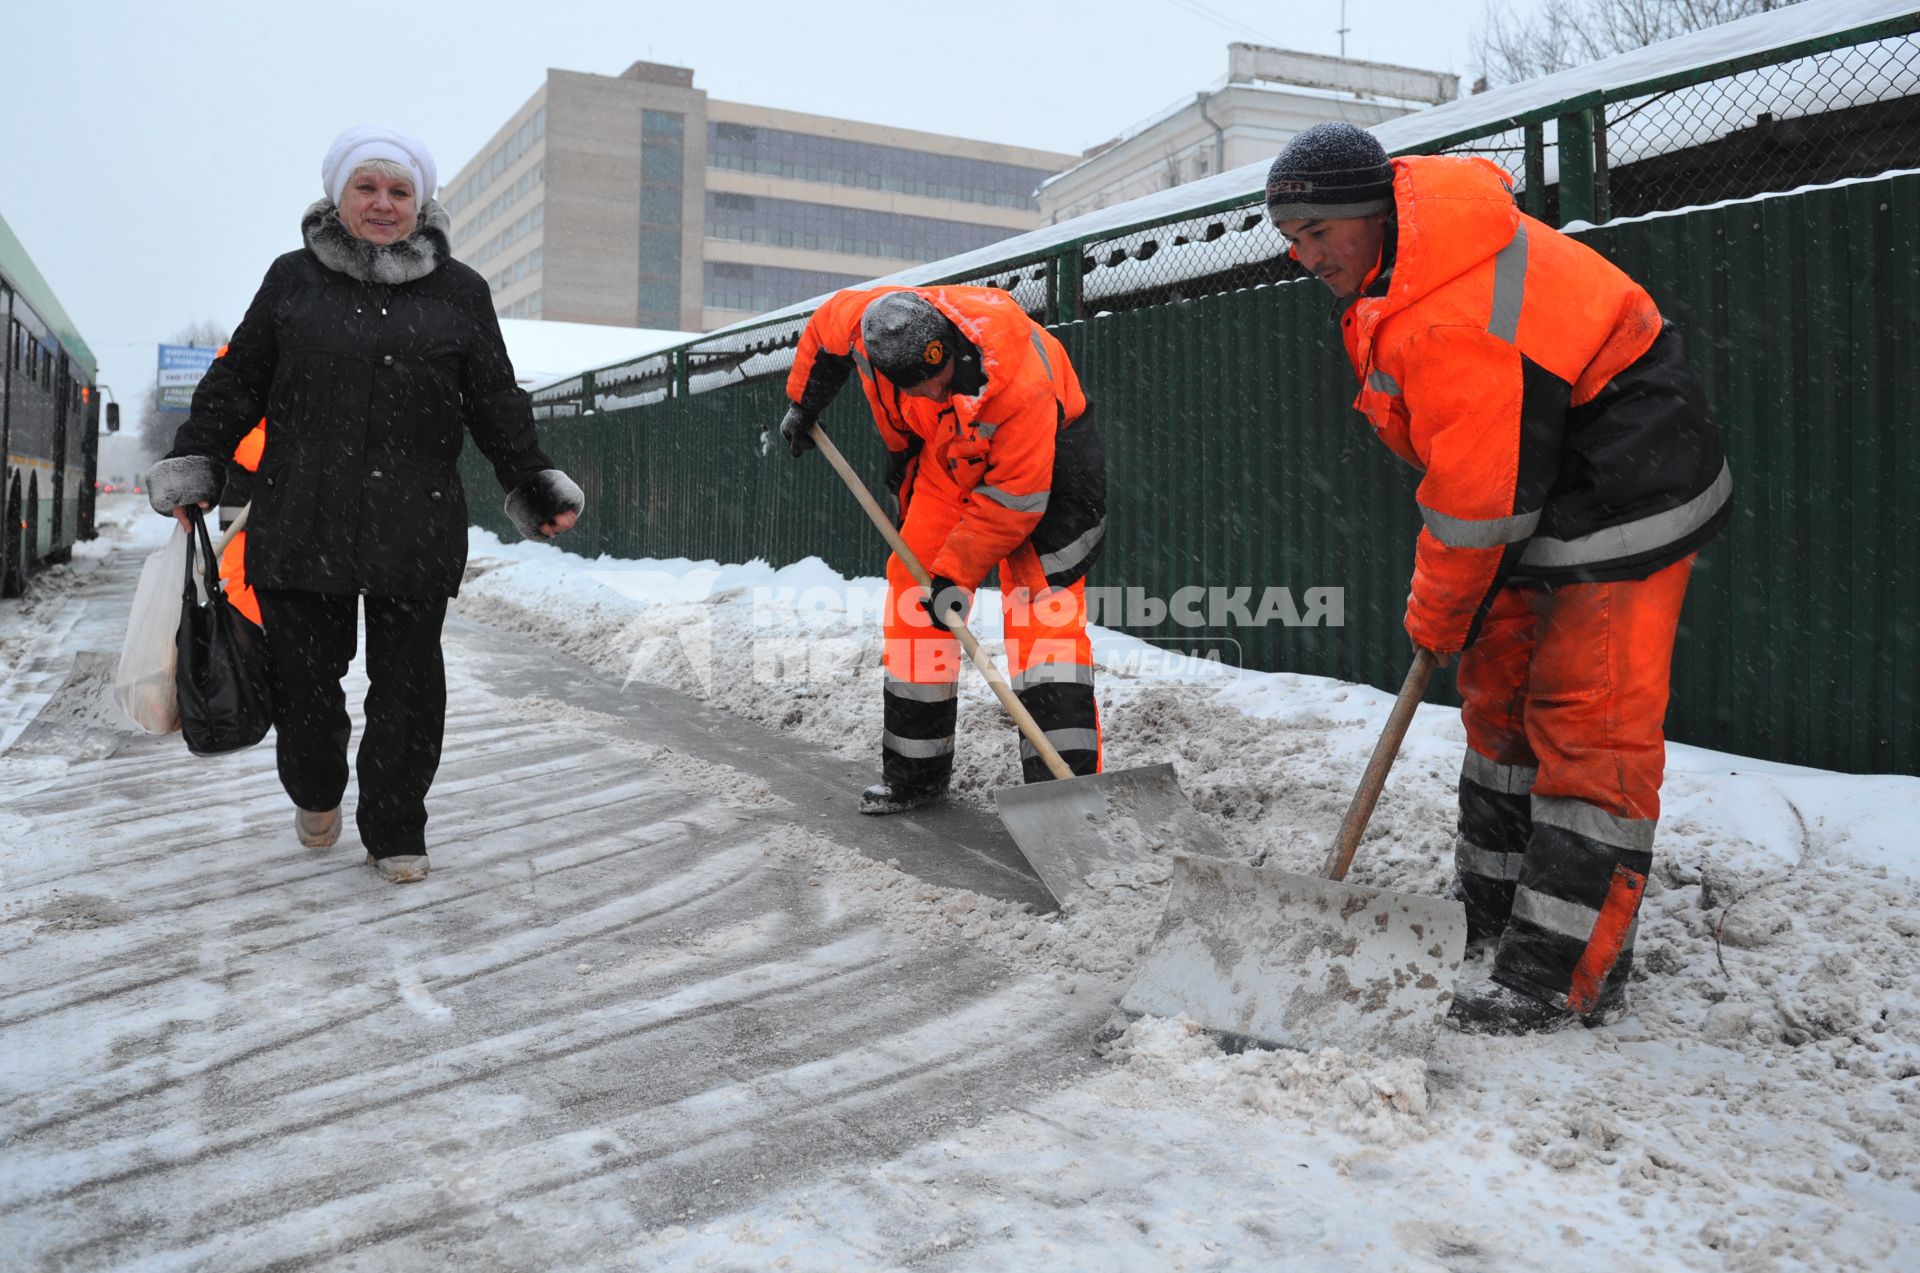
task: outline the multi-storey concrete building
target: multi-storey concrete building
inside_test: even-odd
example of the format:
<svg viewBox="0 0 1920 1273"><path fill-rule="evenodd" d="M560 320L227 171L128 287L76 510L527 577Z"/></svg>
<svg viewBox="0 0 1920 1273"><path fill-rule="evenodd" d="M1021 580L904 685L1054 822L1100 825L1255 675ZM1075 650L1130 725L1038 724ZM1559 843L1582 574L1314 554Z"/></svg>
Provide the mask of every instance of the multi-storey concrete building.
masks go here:
<svg viewBox="0 0 1920 1273"><path fill-rule="evenodd" d="M1038 192L1042 220L1050 224L1227 170L1272 159L1292 136L1317 123L1342 120L1363 127L1458 97L1458 77L1432 71L1234 43L1229 46L1229 73L1209 88L1184 99L1113 140L1087 150L1085 156L1046 181Z"/></svg>
<svg viewBox="0 0 1920 1273"><path fill-rule="evenodd" d="M452 218L454 253L490 279L500 315L698 331L999 240L1041 224L1034 191L1044 179L1077 160L1074 156L719 101L694 87L691 69L640 62L616 78L557 70L440 192Z"/></svg>

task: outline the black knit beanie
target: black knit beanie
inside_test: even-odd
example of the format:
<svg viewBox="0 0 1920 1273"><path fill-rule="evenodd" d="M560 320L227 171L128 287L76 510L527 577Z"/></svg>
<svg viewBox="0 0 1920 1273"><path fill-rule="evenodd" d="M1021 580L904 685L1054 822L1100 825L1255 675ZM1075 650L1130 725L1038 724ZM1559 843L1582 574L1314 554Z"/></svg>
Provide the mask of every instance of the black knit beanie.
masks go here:
<svg viewBox="0 0 1920 1273"><path fill-rule="evenodd" d="M1269 169L1266 187L1267 213L1272 222L1313 218L1326 219L1352 218L1393 209L1393 171L1382 145L1369 133L1348 123L1324 123L1308 128L1291 139Z"/></svg>
<svg viewBox="0 0 1920 1273"><path fill-rule="evenodd" d="M869 304L862 315L861 333L872 367L901 388L912 388L941 370L958 355L962 341L949 319L926 298L909 291L887 293Z"/></svg>

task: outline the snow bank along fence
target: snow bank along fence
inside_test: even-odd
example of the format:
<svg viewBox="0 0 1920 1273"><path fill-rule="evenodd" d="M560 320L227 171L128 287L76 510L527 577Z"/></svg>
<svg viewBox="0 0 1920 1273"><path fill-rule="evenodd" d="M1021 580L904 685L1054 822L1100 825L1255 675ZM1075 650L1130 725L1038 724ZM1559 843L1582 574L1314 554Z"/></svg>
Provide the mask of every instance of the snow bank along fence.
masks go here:
<svg viewBox="0 0 1920 1273"><path fill-rule="evenodd" d="M1675 739L1763 757L1855 771L1920 770L1920 498L1920 253L1920 173L1882 174L1920 141L1920 16L1838 36L1542 109L1472 138L1444 137L1418 150L1503 155L1520 165L1522 199L1549 218L1609 221L1573 230L1646 284L1685 336L1727 433L1737 483L1735 524L1700 560L1679 647L1671 728ZM1330 297L1301 278L1262 219L1257 173L1238 197L1079 239L1069 222L1048 249L955 274L934 263L899 278L1002 286L1057 332L1080 367L1107 437L1113 489L1109 545L1094 582L1162 603L1195 586L1217 599L1250 588L1252 610L1268 588L1343 590L1332 621L1254 623L1203 604L1198 627L1146 604L1099 617L1151 640L1257 667L1397 685L1407 656L1400 623L1416 530L1413 482L1349 411L1353 382L1329 321ZM814 554L848 575L878 574L885 554L823 463L793 460L761 437L784 410L783 381L808 308L798 306L644 359L584 373L534 396L548 451L588 489L590 511L567 545L583 555L790 562ZM1767 146L1738 129L1628 164L1621 140L1636 120L1694 118L1754 110L1819 141ZM824 420L850 458L878 481L883 458L860 395L849 390ZM1745 200L1628 218L1624 209L1720 198ZM489 500L474 500L482 524L512 534ZM1834 102L1843 75L1868 88ZM1850 176L1863 179L1809 191L1793 187ZM469 450L474 489L491 480Z"/></svg>

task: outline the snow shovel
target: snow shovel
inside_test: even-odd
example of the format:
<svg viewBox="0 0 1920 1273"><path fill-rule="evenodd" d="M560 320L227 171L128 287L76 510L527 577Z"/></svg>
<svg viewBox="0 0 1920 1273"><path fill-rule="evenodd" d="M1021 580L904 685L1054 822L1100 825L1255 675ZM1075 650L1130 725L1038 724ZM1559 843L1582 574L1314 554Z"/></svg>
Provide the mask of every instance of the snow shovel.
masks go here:
<svg viewBox="0 0 1920 1273"><path fill-rule="evenodd" d="M1171 763L1078 776L1068 767L956 610L946 615L947 624L1055 780L995 791L1000 816L1024 856L1057 902L1065 909L1086 892L1089 877L1106 870L1120 874L1158 855L1163 859L1178 849L1204 854L1223 852L1223 841L1197 814L1179 786ZM917 583L928 588L930 576L840 452L817 423L811 426L812 438Z"/></svg>
<svg viewBox="0 0 1920 1273"><path fill-rule="evenodd" d="M1120 1004L1123 1013L1169 1017L1183 1013L1232 1044L1421 1056L1427 1052L1453 998L1466 941L1465 908L1457 901L1399 893L1342 882L1435 665L1431 652L1418 652L1325 863L1324 877L1295 874L1198 857L1176 856L1168 905L1149 951Z"/></svg>

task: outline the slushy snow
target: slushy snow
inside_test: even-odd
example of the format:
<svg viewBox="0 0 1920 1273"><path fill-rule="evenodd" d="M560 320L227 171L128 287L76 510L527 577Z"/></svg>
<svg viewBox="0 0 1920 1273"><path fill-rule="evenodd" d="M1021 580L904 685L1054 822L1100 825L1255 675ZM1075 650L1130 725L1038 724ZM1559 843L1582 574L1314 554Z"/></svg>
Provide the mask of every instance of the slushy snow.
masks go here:
<svg viewBox="0 0 1920 1273"><path fill-rule="evenodd" d="M1505 1041L1444 1033L1428 1060L1282 1052L1227 1055L1187 1021L1139 1020L1112 1045L1106 1074L932 1145L883 1172L853 1173L697 1231L655 1234L661 1259L722 1265L779 1251L802 1267L824 1267L851 1245L911 1265L963 1268L1103 1253L1103 1267L1314 1267L1385 1254L1416 1267L1902 1268L1914 1262L1920 1222L1920 856L1910 834L1920 778L1831 774L1672 744L1655 872L1648 885L1630 1017L1617 1026ZM813 558L790 566L576 558L476 531L461 611L556 644L613 676L672 686L726 709L878 763L880 579L845 580ZM1162 660L1138 676L1142 646L1121 633L1095 630L1107 766L1172 761L1184 788L1239 859L1302 872L1316 868L1392 700L1368 686ZM1067 917L916 883L843 847L795 836L780 847L875 894L888 926L934 939L959 935L1023 972L1107 987L1125 978L1164 903L1165 878L1110 879ZM1421 708L1350 876L1362 884L1433 894L1448 880L1462 730L1455 710ZM976 801L1019 781L1014 733L976 673L963 672L955 793ZM1456 1198L1457 1225L1397 1225L1394 1197ZM1336 1214L1302 1207L1287 1172L1333 1171ZM1123 1222L1097 1223L1100 1205L1160 1217L1153 1242ZM983 590L973 620L990 648L998 635L998 598Z"/></svg>

